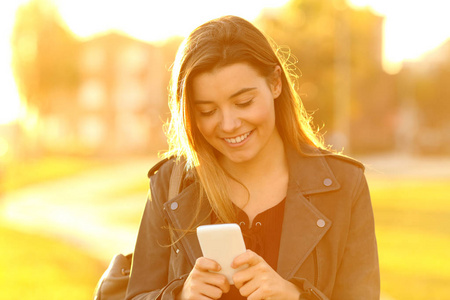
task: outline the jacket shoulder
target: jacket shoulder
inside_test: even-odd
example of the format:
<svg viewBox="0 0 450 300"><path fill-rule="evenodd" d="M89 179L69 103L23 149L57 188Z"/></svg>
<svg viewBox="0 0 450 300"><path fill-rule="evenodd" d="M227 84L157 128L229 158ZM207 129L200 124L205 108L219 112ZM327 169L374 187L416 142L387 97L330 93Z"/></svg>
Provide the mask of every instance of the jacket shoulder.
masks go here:
<svg viewBox="0 0 450 300"><path fill-rule="evenodd" d="M365 170L365 167L363 163L355 159L345 155L331 152L331 151L321 149L321 153L326 157L327 157L338 160L338 161L350 164L359 168L363 171Z"/></svg>
<svg viewBox="0 0 450 300"><path fill-rule="evenodd" d="M166 158L162 160L161 160L158 162L152 167L150 169L147 174L148 179L149 178L156 174L165 164L166 166L170 164L172 167L173 162L171 162L172 158Z"/></svg>
<svg viewBox="0 0 450 300"><path fill-rule="evenodd" d="M179 159L173 156L163 159L157 163L148 171L147 175L149 179L160 181L165 181L172 180L172 175L174 175L182 178L183 185L184 185L193 180L192 172L186 171L186 162L183 158Z"/></svg>

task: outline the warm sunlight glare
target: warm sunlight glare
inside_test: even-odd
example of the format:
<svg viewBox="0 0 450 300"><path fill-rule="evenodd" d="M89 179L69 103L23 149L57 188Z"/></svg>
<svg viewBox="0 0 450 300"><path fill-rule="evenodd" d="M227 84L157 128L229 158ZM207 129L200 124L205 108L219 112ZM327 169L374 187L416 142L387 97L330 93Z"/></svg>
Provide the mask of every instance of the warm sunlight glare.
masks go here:
<svg viewBox="0 0 450 300"><path fill-rule="evenodd" d="M7 154L9 149L9 145L7 141L1 137L0 138L0 157L1 157Z"/></svg>
<svg viewBox="0 0 450 300"><path fill-rule="evenodd" d="M426 52L438 46L450 37L450 18L448 18L448 13L450 6L449 1L437 0L420 1L416 0L351 0L350 2L358 6L371 6L376 13L386 16L384 26L384 69L390 73L396 73L401 67L402 61L416 59Z"/></svg>
<svg viewBox="0 0 450 300"><path fill-rule="evenodd" d="M159 41L174 35L186 36L192 29L210 19L228 14L238 15L250 20L255 19L263 8L283 6L288 0L257 0L247 1L235 0L221 1L193 0L189 1L169 0L156 2L139 0L117 1L99 0L95 1L85 0L74 1L70 0L54 0L57 4L61 14L73 32L80 37L85 37L112 28L122 31L136 38L147 41Z"/></svg>
<svg viewBox="0 0 450 300"><path fill-rule="evenodd" d="M19 116L20 110L20 100L12 72L11 60L12 56L11 50L10 41L14 20L14 15L15 11L20 4L27 1L21 0L23 1L2 1L0 4L0 85L1 89L0 112L0 125L13 121Z"/></svg>
<svg viewBox="0 0 450 300"><path fill-rule="evenodd" d="M80 37L85 38L109 29L116 29L142 40L149 41L161 41L173 35L184 36L196 26L212 18L227 14L238 15L250 20L254 19L263 8L272 8L284 5L289 0L259 0L247 1L237 0L219 1L197 0L186 1L182 0L151 1L139 0L118 1L98 0L94 1L88 0L53 0L57 5L62 16L72 31ZM391 73L395 73L401 68L402 60L415 59L425 52L437 46L450 37L450 19L447 15L448 9L448 1L438 0L429 0L425 2L416 0L350 0L352 4L359 7L369 5L376 13L386 16L384 26L384 64L385 70ZM10 39L14 21L15 11L20 4L28 2L27 0L16 0L14 1L1 1L0 6L0 77L2 96L0 104L0 124L7 123L18 118L20 111L20 100L11 70L11 56Z"/></svg>
<svg viewBox="0 0 450 300"><path fill-rule="evenodd" d="M174 35L184 36L196 26L212 18L227 14L235 14L251 20L255 18L263 8L272 8L284 5L288 0L258 0L246 1L236 0L220 1L194 0L190 1L178 0L153 1L141 0L116 1L102 0L93 1L89 0L47 0L56 4L64 20L75 34L81 38L86 38L101 32L111 29L119 30L141 40L150 41L160 41ZM28 0L9 0L0 2L0 77L2 96L0 103L0 125L16 120L21 112L20 100L12 73L11 64L11 52L10 41L14 20L15 12L20 5L29 2Z"/></svg>

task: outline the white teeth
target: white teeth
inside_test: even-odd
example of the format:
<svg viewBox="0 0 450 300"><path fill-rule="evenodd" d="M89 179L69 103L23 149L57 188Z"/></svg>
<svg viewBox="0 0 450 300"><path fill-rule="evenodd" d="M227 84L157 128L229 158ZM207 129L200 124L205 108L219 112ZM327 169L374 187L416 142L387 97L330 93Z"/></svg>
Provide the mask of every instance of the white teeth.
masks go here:
<svg viewBox="0 0 450 300"><path fill-rule="evenodd" d="M252 132L249 132L245 134L237 137L235 138L225 138L225 141L229 143L234 144L239 143L246 139L250 134Z"/></svg>

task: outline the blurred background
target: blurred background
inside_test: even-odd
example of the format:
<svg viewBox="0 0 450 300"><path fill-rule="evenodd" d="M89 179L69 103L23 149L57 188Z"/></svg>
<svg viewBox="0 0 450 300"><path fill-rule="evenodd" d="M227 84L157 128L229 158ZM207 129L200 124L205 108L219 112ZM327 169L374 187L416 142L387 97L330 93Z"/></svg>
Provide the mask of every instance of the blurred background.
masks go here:
<svg viewBox="0 0 450 300"><path fill-rule="evenodd" d="M158 160L157 153L167 149L162 124L168 119L167 90L171 65L180 42L195 27L212 18L231 13L248 19L273 38L299 75L297 86L306 107L328 143L365 163L374 208L381 269L382 299L450 299L450 36L450 20L447 15L448 3L444 0L413 1L393 0L325 0L193 1L18 0L1 2L0 8L0 222L0 299L90 299L96 284L114 254L132 252L147 191L146 171Z"/></svg>

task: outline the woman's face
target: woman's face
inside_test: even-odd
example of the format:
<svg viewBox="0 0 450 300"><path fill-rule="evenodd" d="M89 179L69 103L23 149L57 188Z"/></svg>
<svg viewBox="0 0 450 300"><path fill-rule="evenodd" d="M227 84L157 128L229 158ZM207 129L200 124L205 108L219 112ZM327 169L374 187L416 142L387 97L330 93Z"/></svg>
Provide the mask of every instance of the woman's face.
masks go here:
<svg viewBox="0 0 450 300"><path fill-rule="evenodd" d="M217 150L222 156L221 158L234 163L242 163L251 161L263 155L271 155L272 143L281 142L275 123L274 99L278 97L281 92L280 67L275 69L273 79L270 83L253 68L247 64L241 63L231 65L216 69L195 76L192 82L192 94L195 122L200 132L209 144Z"/></svg>

